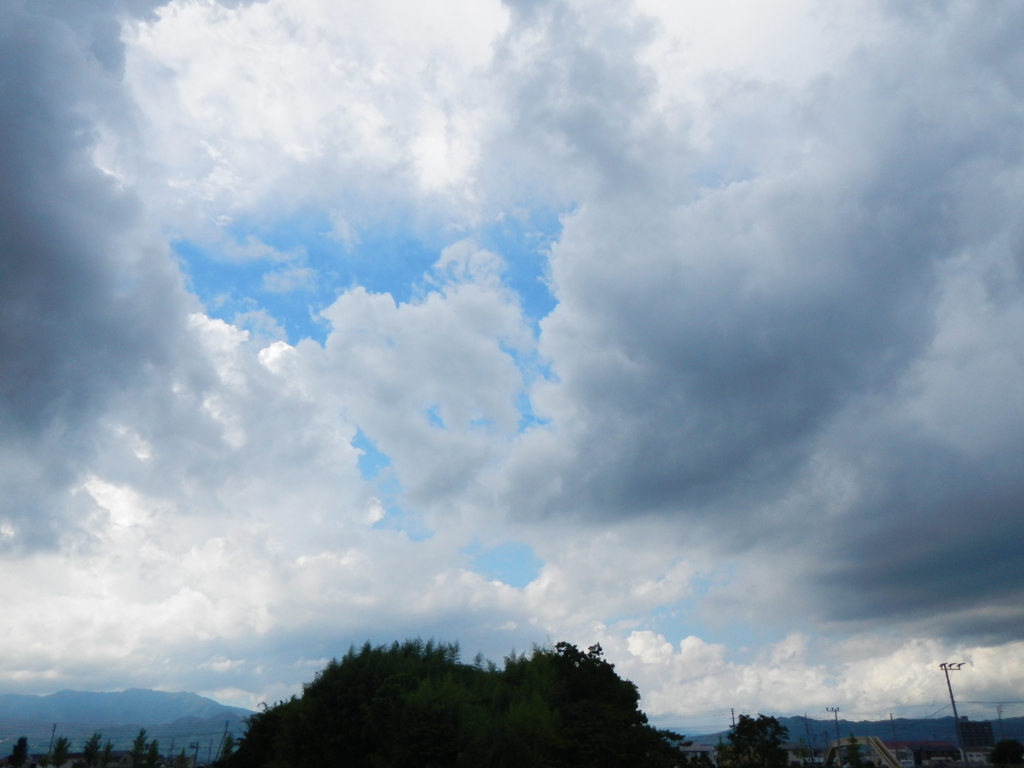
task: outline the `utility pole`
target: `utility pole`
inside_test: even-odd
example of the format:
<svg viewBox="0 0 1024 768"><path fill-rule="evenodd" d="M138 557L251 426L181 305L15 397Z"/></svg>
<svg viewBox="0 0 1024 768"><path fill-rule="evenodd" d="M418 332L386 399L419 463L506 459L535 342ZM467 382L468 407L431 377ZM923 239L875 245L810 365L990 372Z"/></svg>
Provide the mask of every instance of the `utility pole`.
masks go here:
<svg viewBox="0 0 1024 768"><path fill-rule="evenodd" d="M839 709L838 707L826 707L826 710L831 712L835 715L835 720L837 747L837 751L836 755L837 761L840 765L842 764L841 741L839 729L838 715Z"/></svg>
<svg viewBox="0 0 1024 768"><path fill-rule="evenodd" d="M735 712L734 708L730 709L732 722L732 726L734 729L736 724L735 717Z"/></svg>
<svg viewBox="0 0 1024 768"><path fill-rule="evenodd" d="M48 754L52 752L53 743L55 734L55 731L57 723L54 723L52 728L51 737L50 743L48 749Z"/></svg>
<svg viewBox="0 0 1024 768"><path fill-rule="evenodd" d="M217 758L220 759L228 731L229 721L226 720L224 733L220 744L218 748Z"/></svg>
<svg viewBox="0 0 1024 768"><path fill-rule="evenodd" d="M195 752L194 755L193 768L198 767L198 759L199 741L189 742L189 748L194 748Z"/></svg>
<svg viewBox="0 0 1024 768"><path fill-rule="evenodd" d="M950 681L949 674L950 671L959 671L965 663L944 663L940 664L940 668L944 671L952 707L958 744L961 754L961 758L965 766L967 765L966 755L961 732L961 726Z"/></svg>
<svg viewBox="0 0 1024 768"><path fill-rule="evenodd" d="M1002 705L1000 704L996 706L997 712L997 716L999 721L1000 735L1000 739L1001 741L1005 740L1005 733L1001 713L1002 715Z"/></svg>
<svg viewBox="0 0 1024 768"><path fill-rule="evenodd" d="M808 719L805 711L804 719L805 723L805 730L807 737L808 742L808 746L810 750L810 756L813 764L815 755L814 752L813 742L810 735Z"/></svg>
<svg viewBox="0 0 1024 768"><path fill-rule="evenodd" d="M213 740L211 737L208 749L208 764L213 761L212 760L212 748Z"/></svg>
<svg viewBox="0 0 1024 768"><path fill-rule="evenodd" d="M897 761L900 761L899 754L899 746L897 738L895 726L892 713L889 713L893 736L894 752Z"/></svg>

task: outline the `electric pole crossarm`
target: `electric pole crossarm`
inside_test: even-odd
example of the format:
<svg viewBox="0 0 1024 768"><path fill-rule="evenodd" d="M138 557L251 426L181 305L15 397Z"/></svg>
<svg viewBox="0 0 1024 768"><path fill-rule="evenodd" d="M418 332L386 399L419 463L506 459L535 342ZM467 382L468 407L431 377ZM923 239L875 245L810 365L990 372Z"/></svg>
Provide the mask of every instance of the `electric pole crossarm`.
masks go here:
<svg viewBox="0 0 1024 768"><path fill-rule="evenodd" d="M955 729L958 745L963 763L966 767L967 762L960 720L958 714L949 676L949 671L959 671L964 665L963 661L959 663L944 663L940 664L940 668L944 671L951 703L955 724Z"/></svg>
<svg viewBox="0 0 1024 768"><path fill-rule="evenodd" d="M839 707L826 707L826 710L833 713L835 717L836 737L836 759L839 764L842 765L841 743L841 739L839 729L838 713L839 711ZM829 756L831 756L831 750L829 750L825 759L827 761Z"/></svg>

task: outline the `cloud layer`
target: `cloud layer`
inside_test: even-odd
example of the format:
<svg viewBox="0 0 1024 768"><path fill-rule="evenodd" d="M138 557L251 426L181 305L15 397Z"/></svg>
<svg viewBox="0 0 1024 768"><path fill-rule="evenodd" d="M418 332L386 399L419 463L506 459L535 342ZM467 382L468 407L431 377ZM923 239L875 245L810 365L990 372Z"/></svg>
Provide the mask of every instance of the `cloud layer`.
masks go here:
<svg viewBox="0 0 1024 768"><path fill-rule="evenodd" d="M285 694L350 642L414 634L456 638L493 656L550 639L601 640L659 713L741 706L783 712L835 702L859 711L927 704L922 681L949 652L977 656L1005 647L1002 678L979 660L969 688L980 696L1019 676L1022 573L1013 543L1021 535L1024 302L1021 281L1023 14L1013 3L950 3L912 12L880 2L832 8L794 1L760 22L755 7L562 2L422 5L269 2L233 5L179 0L150 8L5 2L0 13L0 169L0 332L6 355L0 374L0 542L10 625L0 678L9 690L140 685L197 688L242 703ZM521 552L533 580L521 587L490 580L480 567L486 552ZM535 262L555 309L541 318L515 281ZM280 307L304 316L322 337L297 339ZM493 235L517 226L517 246ZM888 683L878 669L912 670Z"/></svg>

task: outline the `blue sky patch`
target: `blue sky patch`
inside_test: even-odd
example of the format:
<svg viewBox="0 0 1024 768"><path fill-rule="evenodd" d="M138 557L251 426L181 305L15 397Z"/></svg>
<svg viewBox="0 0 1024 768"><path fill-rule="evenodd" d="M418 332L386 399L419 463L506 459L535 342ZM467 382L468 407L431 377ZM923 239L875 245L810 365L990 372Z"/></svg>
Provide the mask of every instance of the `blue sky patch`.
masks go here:
<svg viewBox="0 0 1024 768"><path fill-rule="evenodd" d="M373 524L372 528L379 530L393 530L400 531L406 534L411 541L418 542L426 541L434 536L434 531L429 528L420 514L400 507L383 503L385 510L385 516Z"/></svg>
<svg viewBox="0 0 1024 768"><path fill-rule="evenodd" d="M381 470L392 465L389 457L378 449L375 444L366 437L362 430L357 430L356 436L351 440L351 445L361 451L358 461L358 468L365 481L371 481L377 478Z"/></svg>
<svg viewBox="0 0 1024 768"><path fill-rule="evenodd" d="M515 405L520 415L518 426L520 432L524 432L532 427L546 425L550 423L550 419L538 417L534 412L531 401L528 394L524 391L518 395Z"/></svg>
<svg viewBox="0 0 1024 768"><path fill-rule="evenodd" d="M511 541L488 549L482 549L478 541L464 549L463 553L472 555L472 570L491 580L496 580L517 588L524 588L537 577L544 561L539 560L530 546L524 543Z"/></svg>
<svg viewBox="0 0 1024 768"><path fill-rule="evenodd" d="M477 237L480 246L501 255L507 263L506 282L519 296L524 315L535 325L555 308L557 302L548 286L548 251L561 234L562 228L559 212L548 209L534 209L518 217L505 215L498 221L484 227Z"/></svg>
<svg viewBox="0 0 1024 768"><path fill-rule="evenodd" d="M434 427L441 429L445 429L446 428L443 420L440 414L440 410L438 405L432 405L424 410L424 414L429 424Z"/></svg>
<svg viewBox="0 0 1024 768"><path fill-rule="evenodd" d="M374 523L372 527L379 530L402 530L412 541L424 541L435 535L419 514L402 508L397 501L404 489L393 471L391 458L381 451L360 428L350 444L362 452L356 464L364 480L375 485L377 495L384 510L384 517Z"/></svg>
<svg viewBox="0 0 1024 768"><path fill-rule="evenodd" d="M726 622L701 622L699 609L692 600L684 600L673 605L660 607L651 612L649 618L640 628L652 631L662 635L673 645L675 653L679 651L679 641L694 634L708 644L723 644L727 647L726 658L738 663L748 663L754 650L766 644L780 641L786 636L778 627L757 625L738 617L732 617Z"/></svg>
<svg viewBox="0 0 1024 768"><path fill-rule="evenodd" d="M503 257L507 266L504 280L519 295L522 309L533 327L557 305L546 284L547 252L562 230L557 211L539 210L516 217L507 216L474 232L419 232L410 220L376 222L374 228L361 231L347 245L335 237L330 219L324 212L306 211L268 225L242 218L225 228L228 241L202 244L183 238L171 243L192 288L211 316L233 323L239 315L264 310L277 321L292 344L305 337L323 343L330 327L318 314L344 291L358 285L373 293L390 293L397 302L408 302L422 292L425 277L445 247L467 236Z"/></svg>

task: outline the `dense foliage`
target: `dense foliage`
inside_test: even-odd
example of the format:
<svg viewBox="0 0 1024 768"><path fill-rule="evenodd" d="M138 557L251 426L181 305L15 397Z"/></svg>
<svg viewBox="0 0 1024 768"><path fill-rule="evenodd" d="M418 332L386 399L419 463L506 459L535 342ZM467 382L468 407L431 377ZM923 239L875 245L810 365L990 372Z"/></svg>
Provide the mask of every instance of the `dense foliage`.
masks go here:
<svg viewBox="0 0 1024 768"><path fill-rule="evenodd" d="M991 762L998 765L1019 765L1024 764L1024 747L1019 740L1003 740L996 744L990 756Z"/></svg>
<svg viewBox="0 0 1024 768"><path fill-rule="evenodd" d="M741 715L728 736L729 744L719 749L719 765L735 768L785 768L787 764L787 754L782 745L788 736L788 730L773 717L759 715L756 719L745 715Z"/></svg>
<svg viewBox="0 0 1024 768"><path fill-rule="evenodd" d="M303 696L279 703L252 716L237 751L223 762L229 768L320 768L325 765L359 768L543 767L548 768L663 768L679 763L678 754L638 709L639 693L631 682L621 679L596 645L584 652L563 642L550 649L535 649L531 656L511 654L502 669L478 659L474 665L459 664L457 646L416 640L376 648L367 644L332 662L304 687Z"/></svg>
<svg viewBox="0 0 1024 768"><path fill-rule="evenodd" d="M88 766L92 766L97 760L101 752L101 743L102 735L98 732L94 732L85 744L83 748L83 758Z"/></svg>
<svg viewBox="0 0 1024 768"><path fill-rule="evenodd" d="M13 766L21 766L26 762L28 755L27 737L20 737L17 741L8 760L9 764Z"/></svg>

